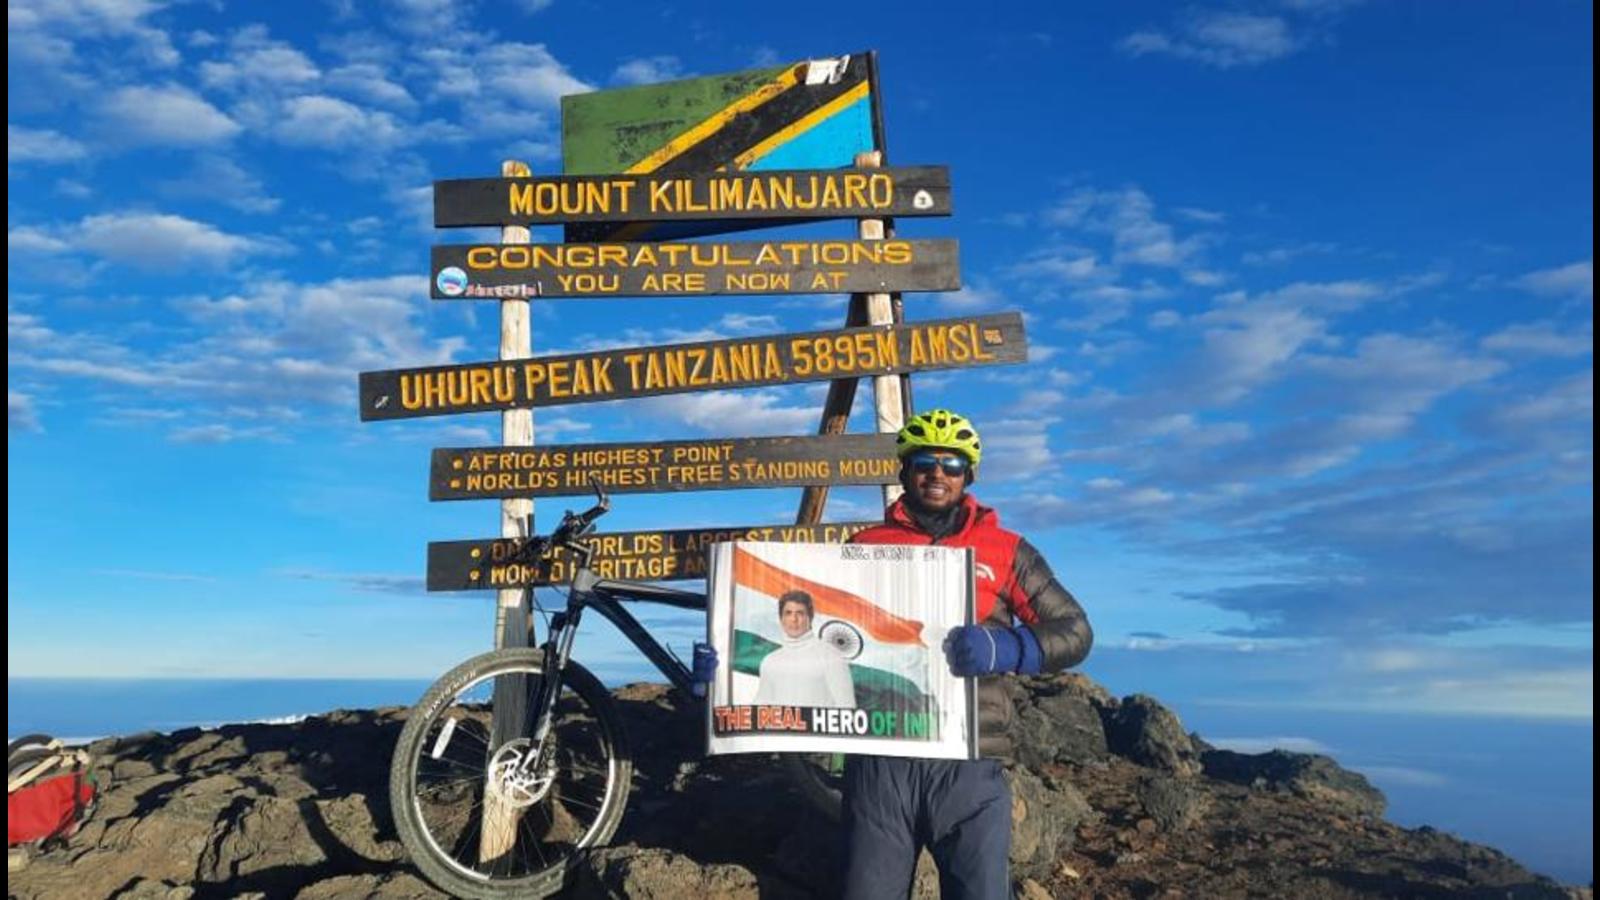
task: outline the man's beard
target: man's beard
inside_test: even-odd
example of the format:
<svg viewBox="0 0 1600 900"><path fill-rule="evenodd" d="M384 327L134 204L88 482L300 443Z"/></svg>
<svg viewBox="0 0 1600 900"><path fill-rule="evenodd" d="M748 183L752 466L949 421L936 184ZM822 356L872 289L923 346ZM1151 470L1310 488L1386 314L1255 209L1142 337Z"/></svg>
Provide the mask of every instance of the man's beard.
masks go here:
<svg viewBox="0 0 1600 900"><path fill-rule="evenodd" d="M913 485L902 485L905 487L906 509L922 531L928 534L936 541L959 531L965 522L964 491L957 496L956 500L944 509L932 509L925 506Z"/></svg>

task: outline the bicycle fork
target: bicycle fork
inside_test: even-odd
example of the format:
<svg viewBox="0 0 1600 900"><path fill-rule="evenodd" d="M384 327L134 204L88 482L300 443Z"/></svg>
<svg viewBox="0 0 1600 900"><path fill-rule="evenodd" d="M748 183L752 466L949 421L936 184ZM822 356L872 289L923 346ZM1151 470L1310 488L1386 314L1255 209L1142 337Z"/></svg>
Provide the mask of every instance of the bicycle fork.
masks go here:
<svg viewBox="0 0 1600 900"><path fill-rule="evenodd" d="M555 748L549 738L554 722L556 705L561 693L562 677L572 649L583 610L583 596L575 584L567 610L552 617L549 635L544 647L546 665L544 677L539 682L531 707L535 714L528 750L504 777L523 783L536 783L550 761Z"/></svg>

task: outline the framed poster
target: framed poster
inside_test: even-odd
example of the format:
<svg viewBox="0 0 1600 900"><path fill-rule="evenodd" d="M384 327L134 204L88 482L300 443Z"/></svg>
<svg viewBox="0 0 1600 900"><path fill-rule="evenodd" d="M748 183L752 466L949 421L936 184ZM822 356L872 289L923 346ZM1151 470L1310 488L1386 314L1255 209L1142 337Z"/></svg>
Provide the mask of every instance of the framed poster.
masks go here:
<svg viewBox="0 0 1600 900"><path fill-rule="evenodd" d="M816 752L959 759L977 758L974 681L949 674L941 641L951 627L973 623L975 566L969 549L925 546L732 542L713 545L709 565L710 641L718 652L719 668L710 688L708 705L709 753L770 752Z"/></svg>

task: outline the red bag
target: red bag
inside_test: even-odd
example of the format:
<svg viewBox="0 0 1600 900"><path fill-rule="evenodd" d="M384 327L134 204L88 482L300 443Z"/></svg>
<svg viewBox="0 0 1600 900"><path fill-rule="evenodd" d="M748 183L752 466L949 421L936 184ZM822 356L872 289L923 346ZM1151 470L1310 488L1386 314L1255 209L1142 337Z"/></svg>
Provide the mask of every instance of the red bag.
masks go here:
<svg viewBox="0 0 1600 900"><path fill-rule="evenodd" d="M66 748L59 741L40 736L31 736L10 744L8 755L8 847L68 837L75 833L92 811L96 796L96 783L89 771L91 759L86 751Z"/></svg>
<svg viewBox="0 0 1600 900"><path fill-rule="evenodd" d="M60 837L65 838L76 832L95 800L95 786L86 773L73 773L48 778L8 794L8 847Z"/></svg>

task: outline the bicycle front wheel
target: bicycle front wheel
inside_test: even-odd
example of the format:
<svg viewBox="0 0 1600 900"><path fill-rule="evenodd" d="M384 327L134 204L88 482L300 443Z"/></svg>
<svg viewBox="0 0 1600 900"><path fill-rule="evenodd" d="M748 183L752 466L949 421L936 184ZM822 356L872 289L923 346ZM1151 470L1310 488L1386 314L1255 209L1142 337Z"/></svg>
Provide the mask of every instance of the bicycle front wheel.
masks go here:
<svg viewBox="0 0 1600 900"><path fill-rule="evenodd" d="M565 667L548 737L542 750L531 741L536 702L546 683L543 651L519 648L489 652L461 664L436 682L413 709L396 746L391 768L391 804L398 833L416 866L438 887L456 896L476 898L545 897L563 888L582 852L608 842L621 819L631 780L632 762L608 692L589 672L571 661ZM501 689L499 708L495 702L497 683ZM506 698L520 698L514 708Z"/></svg>

